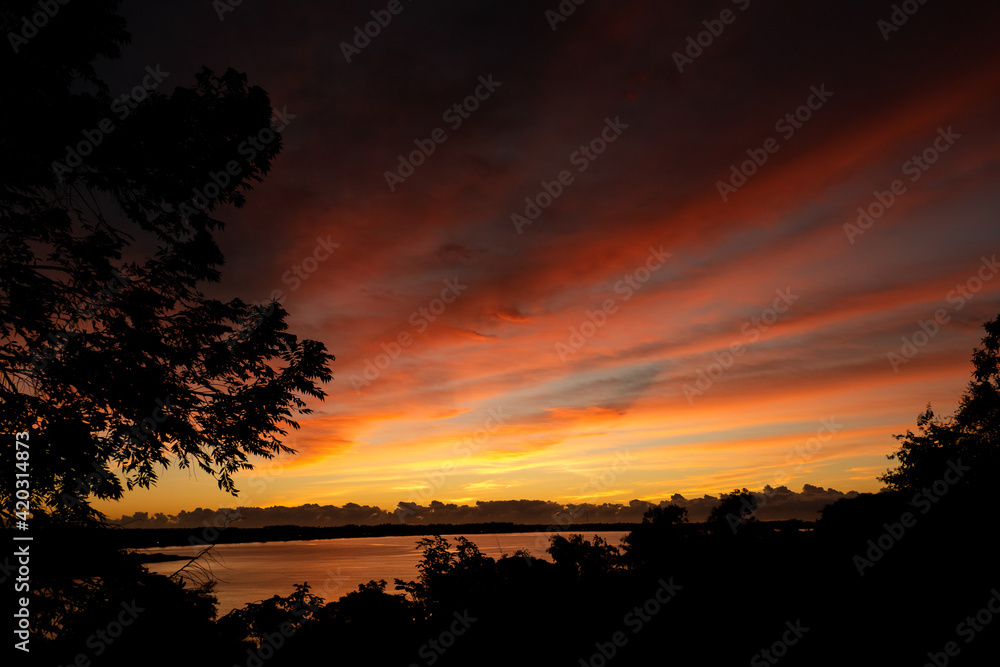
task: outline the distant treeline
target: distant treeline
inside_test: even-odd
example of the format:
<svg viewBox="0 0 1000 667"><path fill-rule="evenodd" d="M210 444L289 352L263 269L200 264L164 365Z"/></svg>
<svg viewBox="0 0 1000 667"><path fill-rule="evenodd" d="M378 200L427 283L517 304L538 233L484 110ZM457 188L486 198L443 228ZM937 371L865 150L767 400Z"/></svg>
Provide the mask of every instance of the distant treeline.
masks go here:
<svg viewBox="0 0 1000 667"><path fill-rule="evenodd" d="M352 525L333 527L273 526L261 528L215 528L208 526L200 530L179 528L161 529L119 529L110 532L116 548L147 548L194 545L284 541L393 536L466 535L499 533L574 532L589 534L600 532L635 530L637 523L597 523L570 525L555 527L550 524L518 524L507 522L492 522L472 524L443 524L421 525L385 524L374 526ZM795 529L812 526L814 522L789 521L761 522L761 526L776 530Z"/></svg>
<svg viewBox="0 0 1000 667"><path fill-rule="evenodd" d="M493 523L580 525L600 523L633 524L641 522L644 513L652 506L678 505L685 508L691 522L704 521L722 498L710 495L689 498L675 494L658 501L633 499L625 503L585 503L571 504L539 499L480 500L471 505L430 501L425 504L401 501L393 510L348 502L341 506L310 503L297 506L198 508L172 514L140 512L110 519L111 523L130 528L201 528L206 525L217 525L228 517L238 519L241 527L295 526L341 526L354 525L375 526L387 523L403 523L415 525L455 525ZM804 484L800 493L785 486L764 486L762 490L753 492L757 502L759 520L773 521L795 519L816 520L822 508L844 498L857 497L857 492L843 493L834 489Z"/></svg>
<svg viewBox="0 0 1000 667"><path fill-rule="evenodd" d="M333 527L273 526L259 528L247 528L233 527L214 529L218 539L209 539L214 536L211 526L200 530L185 528L147 529L122 529L113 531L118 547L127 548L145 548L194 545L213 543L225 544L238 543L397 536L414 536L439 535L539 532L552 530L551 525L537 524L517 524L505 522L474 524L442 524L424 525L384 524L373 526L350 525ZM585 532L624 531L632 530L637 524L629 523L602 523L561 527L559 531L581 530Z"/></svg>

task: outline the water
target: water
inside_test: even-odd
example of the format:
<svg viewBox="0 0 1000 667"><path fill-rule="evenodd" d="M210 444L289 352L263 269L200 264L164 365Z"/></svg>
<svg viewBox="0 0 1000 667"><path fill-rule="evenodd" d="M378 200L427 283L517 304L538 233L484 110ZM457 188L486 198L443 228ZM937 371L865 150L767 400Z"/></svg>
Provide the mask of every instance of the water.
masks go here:
<svg viewBox="0 0 1000 667"><path fill-rule="evenodd" d="M395 593L393 579L415 580L419 573L417 569L423 551L415 547L421 536L393 536L389 537L351 538L285 542L222 544L212 550L213 561L200 560L218 581L215 592L219 602L218 612L221 616L250 602L257 602L275 595L286 596L293 592L293 584L309 582L312 593L330 601L357 589L358 585L373 580L385 579L387 583L386 592ZM504 554L511 555L518 549L525 549L535 557L549 559L546 550L553 532L465 535L486 556L498 559ZM192 557L202 549L196 546L147 548L138 551ZM595 532L574 531L589 540L596 534L617 547L627 531ZM184 565L183 560L146 564L151 572L170 575ZM445 535L454 548L457 535Z"/></svg>

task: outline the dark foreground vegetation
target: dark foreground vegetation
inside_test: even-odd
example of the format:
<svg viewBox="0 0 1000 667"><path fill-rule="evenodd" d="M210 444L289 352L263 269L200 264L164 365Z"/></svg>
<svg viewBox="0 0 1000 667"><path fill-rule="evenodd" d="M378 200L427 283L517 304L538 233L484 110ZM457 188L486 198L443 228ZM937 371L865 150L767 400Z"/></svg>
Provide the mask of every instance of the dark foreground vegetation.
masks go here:
<svg viewBox="0 0 1000 667"><path fill-rule="evenodd" d="M99 57L117 57L129 38L113 0L58 3L58 16L30 36L21 19L41 11L35 1L11 0L0 7L2 33L27 36L0 51L0 75L5 87L0 174L0 341L0 515L7 646L14 664L61 666L273 667L315 665L795 665L995 665L1000 645L1000 580L995 535L996 481L1000 472L1000 318L988 323L970 384L953 418L939 419L928 410L918 421L918 432L899 436L898 467L882 478L888 489L827 506L812 532L757 523L752 495L742 489L724 498L706 525L690 525L681 507L656 505L619 546L580 536L552 538L549 563L520 552L494 561L465 540L422 539L423 562L414 582L370 582L338 600L320 600L304 582L293 591L217 618L211 583L186 589L179 580L150 574L107 528L89 501L119 499L129 488L150 488L163 465L197 466L235 494L234 474L252 468L252 461L291 451L281 443L310 398L322 400L332 358L321 343L290 335L280 303L263 306L205 298L197 285L219 279L222 256L212 234L223 227L215 209L245 203L244 191L267 173L282 144L267 94L232 69L219 76L205 69L191 88L141 88L127 113L105 123L114 102L91 64ZM232 161L249 138L264 137L260 148L208 188L207 177ZM30 510L17 508L24 489L11 471L30 469ZM152 254L138 258L137 237Z"/></svg>
<svg viewBox="0 0 1000 667"><path fill-rule="evenodd" d="M695 661L699 664L745 664L864 665L926 664L930 654L957 651L962 665L991 664L1000 645L1000 584L993 532L982 520L985 497L963 480L945 486L930 479L927 490L863 495L828 507L813 531L784 530L752 521L752 509L731 501L713 522L696 526L686 523L682 508L655 506L619 546L579 535L551 538L551 563L520 552L497 560L483 556L463 537L450 544L439 536L419 540L423 558L418 578L408 582L371 582L335 601L312 597L305 582L288 596L251 604L216 620L211 587L193 591L166 577L150 574L127 554L89 544L39 540L32 547L49 556L33 563L41 588L31 611L44 629L33 640L32 658L46 665L92 664L97 665L263 665L340 664L391 665L581 665L645 665Z"/></svg>

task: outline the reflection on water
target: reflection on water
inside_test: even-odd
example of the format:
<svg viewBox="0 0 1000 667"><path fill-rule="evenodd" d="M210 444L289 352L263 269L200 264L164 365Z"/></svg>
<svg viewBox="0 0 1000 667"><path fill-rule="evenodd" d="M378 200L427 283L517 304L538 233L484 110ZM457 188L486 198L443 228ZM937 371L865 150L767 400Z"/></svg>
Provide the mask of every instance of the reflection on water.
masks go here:
<svg viewBox="0 0 1000 667"><path fill-rule="evenodd" d="M417 536L391 537L351 538L285 542L222 544L212 549L213 559L200 561L218 581L216 588L220 616L246 604L276 595L286 596L293 591L293 583L309 582L312 593L330 601L357 589L359 584L372 580L386 579L388 592L393 593L393 579L411 580L418 576L417 566L423 553L415 546L421 538ZM466 535L484 555L498 559L504 554L510 555L524 548L537 558L547 558L548 538L555 533L507 533L497 534ZM202 546L147 548L139 551L191 557L197 555ZM595 532L573 531L591 539L595 533L616 547L628 531ZM178 570L184 563L180 561L147 564L149 571L168 575ZM454 546L457 535L443 536Z"/></svg>

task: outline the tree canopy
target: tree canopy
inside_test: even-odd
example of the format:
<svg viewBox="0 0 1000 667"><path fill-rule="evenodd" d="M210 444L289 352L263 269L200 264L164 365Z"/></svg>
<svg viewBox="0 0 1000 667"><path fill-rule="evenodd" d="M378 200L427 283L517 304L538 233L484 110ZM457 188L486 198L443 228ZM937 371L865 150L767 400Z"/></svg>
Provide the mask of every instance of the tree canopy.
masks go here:
<svg viewBox="0 0 1000 667"><path fill-rule="evenodd" d="M726 523L735 533L740 525L756 521L755 515L758 505L755 495L746 488L736 489L730 494L723 494L719 504L712 508L707 519L708 524L716 526Z"/></svg>
<svg viewBox="0 0 1000 667"><path fill-rule="evenodd" d="M62 516L92 517L87 498L116 499L128 488L154 485L160 467L196 465L216 478L220 488L235 494L234 473L253 467L252 459L292 451L280 441L308 409L304 398L324 398L322 384L332 379L325 345L289 334L282 305L207 298L203 285L219 281L223 257L214 235L224 228L220 206L243 206L253 182L262 180L281 148L281 137L267 93L232 68L219 76L204 68L186 88L179 75L150 65L133 91L115 100L97 73L96 58L117 58L129 38L112 0L62 6L60 14L18 49L0 49L0 67L9 98L0 139L0 255L0 431L30 433L34 502ZM2 13L4 32L20 30L19 20L37 8L27 2L10 2ZM0 495L10 498L8 475L0 483Z"/></svg>
<svg viewBox="0 0 1000 667"><path fill-rule="evenodd" d="M931 487L961 461L962 468L968 468L954 483L963 488L983 491L990 488L1000 465L1000 315L983 325L986 332L981 346L974 349L972 354L973 370L971 379L955 413L947 418L937 417L928 403L926 410L917 417L917 433L910 431L895 436L901 443L899 449L887 458L900 462L896 468L888 471L879 478L891 490L909 494Z"/></svg>

